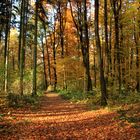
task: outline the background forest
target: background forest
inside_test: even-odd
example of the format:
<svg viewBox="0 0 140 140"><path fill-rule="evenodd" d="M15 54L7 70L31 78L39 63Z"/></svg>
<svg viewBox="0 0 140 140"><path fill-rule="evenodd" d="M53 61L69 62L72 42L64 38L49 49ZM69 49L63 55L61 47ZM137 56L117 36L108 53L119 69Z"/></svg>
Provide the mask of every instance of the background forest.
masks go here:
<svg viewBox="0 0 140 140"><path fill-rule="evenodd" d="M52 89L60 92L66 98L77 98L79 99L91 97L91 102L99 102L103 105L111 104L112 105L116 104L119 99L134 98L130 101L139 101L140 83L140 4L139 0L96 0L94 1L86 0L7 0L1 0L0 3L0 97L6 96L11 97L29 95L38 95L43 91Z"/></svg>

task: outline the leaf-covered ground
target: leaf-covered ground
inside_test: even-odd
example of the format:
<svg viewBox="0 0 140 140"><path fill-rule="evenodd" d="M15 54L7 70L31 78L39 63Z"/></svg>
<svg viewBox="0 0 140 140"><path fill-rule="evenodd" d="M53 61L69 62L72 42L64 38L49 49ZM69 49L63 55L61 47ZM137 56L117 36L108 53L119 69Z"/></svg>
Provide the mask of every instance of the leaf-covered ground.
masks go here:
<svg viewBox="0 0 140 140"><path fill-rule="evenodd" d="M4 109L0 111L1 116L0 121L0 140L139 140L140 136L139 119L136 126L135 128L133 124L130 120L129 122L129 117L124 110L120 110L120 112L110 111L108 109L92 110L88 109L85 105L81 104L71 103L62 99L58 94L52 93L48 93L42 97L40 106L37 108L32 108L32 109L28 107L20 109ZM135 111L134 107L131 109ZM135 113L138 115L140 112Z"/></svg>

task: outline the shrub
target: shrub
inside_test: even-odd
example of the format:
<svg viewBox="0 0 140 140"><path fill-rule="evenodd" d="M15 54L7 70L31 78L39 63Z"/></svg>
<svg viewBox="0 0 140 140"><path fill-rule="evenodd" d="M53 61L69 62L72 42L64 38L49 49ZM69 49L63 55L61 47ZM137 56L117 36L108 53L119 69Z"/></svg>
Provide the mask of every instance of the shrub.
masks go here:
<svg viewBox="0 0 140 140"><path fill-rule="evenodd" d="M37 105L39 100L38 101L38 97L37 96L25 95L21 96L13 93L9 93L8 97L7 95L8 102L8 106L11 107L22 107L28 104L31 105Z"/></svg>
<svg viewBox="0 0 140 140"><path fill-rule="evenodd" d="M59 93L63 99L72 100L72 101L76 101L84 99L84 96L82 92L76 91L71 91L61 90Z"/></svg>

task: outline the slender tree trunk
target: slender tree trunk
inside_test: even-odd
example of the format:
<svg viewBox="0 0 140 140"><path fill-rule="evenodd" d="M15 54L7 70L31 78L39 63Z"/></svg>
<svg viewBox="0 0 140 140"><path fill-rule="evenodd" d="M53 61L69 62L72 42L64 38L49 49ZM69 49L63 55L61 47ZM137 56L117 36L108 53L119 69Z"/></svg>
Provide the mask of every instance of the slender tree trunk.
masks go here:
<svg viewBox="0 0 140 140"><path fill-rule="evenodd" d="M110 25L109 38L109 45L110 57L109 61L110 65L110 69L109 67L110 70L110 74L112 74L109 76L112 76L113 67L112 54L112 21L110 17Z"/></svg>
<svg viewBox="0 0 140 140"><path fill-rule="evenodd" d="M106 54L105 52L106 56L106 60L107 66L106 71L107 77L106 78L108 82L108 78L110 70L109 68L110 66L110 56L111 58L109 47L108 34L108 16L107 12L108 8L107 10L107 4L108 4L107 0L104 0L104 20L105 34L105 50Z"/></svg>
<svg viewBox="0 0 140 140"><path fill-rule="evenodd" d="M51 66L50 61L49 48L47 47L49 47L47 42L46 31L46 27L44 25L45 29L44 27L45 32L46 44L46 49L47 55L48 69L48 74L49 80L48 81L48 85L51 85L52 80L51 75Z"/></svg>
<svg viewBox="0 0 140 140"><path fill-rule="evenodd" d="M23 70L24 72L23 67L23 62L24 48L23 44L24 40L23 42L24 34L24 18L25 6L25 2L26 1L22 0L21 5L21 19L19 20L21 20L20 24L21 22L20 27L20 37L19 46L20 44L19 49L19 54L20 52L19 57L20 55L19 61L20 75L20 94L22 97L23 93Z"/></svg>
<svg viewBox="0 0 140 140"><path fill-rule="evenodd" d="M42 45L42 51L43 59L42 57L43 62L44 76L44 90L47 90L48 84L47 79L46 66L45 52L44 47L43 38L43 34L42 36L42 41L41 39Z"/></svg>
<svg viewBox="0 0 140 140"><path fill-rule="evenodd" d="M21 5L22 10L21 9L21 13L22 11L20 21L21 25L20 24L20 29L21 33L20 31L19 46L19 52L17 52L21 54L19 55L20 59L19 62L20 70L20 94L22 97L23 93L23 87L24 83L23 82L24 72L25 56L25 52L26 36L26 31L27 21L26 16L27 12L26 14L27 10L26 8L27 2L27 0L22 0Z"/></svg>
<svg viewBox="0 0 140 140"><path fill-rule="evenodd" d="M140 91L140 61L139 63L140 59L139 53L140 51L139 47L140 41L140 27L138 27L139 29L137 34L136 29L136 25L134 25L134 38L136 49L136 70L137 68L136 75L136 79L137 83L136 88L139 93ZM137 24L140 24L140 19L139 19ZM140 9L138 12L140 13ZM135 19L134 19L135 21L137 20Z"/></svg>
<svg viewBox="0 0 140 140"><path fill-rule="evenodd" d="M112 7L114 16L115 27L114 25L115 33L115 44L114 48L117 52L117 54L115 58L117 59L116 63L118 72L117 76L119 84L119 93L121 93L121 84L122 86L121 79L121 75L120 60L120 43L119 39L120 41L119 36L119 18L121 7L121 0L117 1L115 0L111 0Z"/></svg>
<svg viewBox="0 0 140 140"><path fill-rule="evenodd" d="M24 33L23 44L24 48L23 53L23 68L25 68L25 61L26 57L25 59L26 51L26 39L27 33L28 19L28 10L29 0L25 0L25 8L24 12L25 10L24 14L25 20L24 25L25 23L24 28Z"/></svg>
<svg viewBox="0 0 140 140"><path fill-rule="evenodd" d="M20 70L20 66L21 52L22 41L23 35L23 25L24 27L23 19L24 15L23 14L24 2L25 4L24 0L22 0L21 3L20 16L20 27L19 38L19 42L18 55L18 66Z"/></svg>
<svg viewBox="0 0 140 140"><path fill-rule="evenodd" d="M12 50L12 64L13 72L15 69L15 58L13 48Z"/></svg>
<svg viewBox="0 0 140 140"><path fill-rule="evenodd" d="M123 25L124 24L120 23L120 70L121 80L122 86L125 82L123 73L124 65L124 61L125 57L122 55L124 55L121 48L122 48L126 47L124 45L124 38Z"/></svg>
<svg viewBox="0 0 140 140"><path fill-rule="evenodd" d="M91 91L92 89L92 82L90 74L90 69L89 54L89 39L88 26L87 21L88 23L87 18L87 5L86 7L87 0L84 0L84 4L83 2L84 6L84 36L85 34L84 41L84 46L86 46L85 50L86 52L87 53L83 56L85 60L86 71L87 79L87 91Z"/></svg>
<svg viewBox="0 0 140 140"><path fill-rule="evenodd" d="M9 60L8 61L9 57L9 46L10 32L10 26L11 16L12 6L12 2L10 0L5 4L7 4L6 11L7 9L6 18L7 16L6 20L6 24L5 35L5 39L4 54L4 89L5 93L8 93L8 80L9 80L8 76L8 72Z"/></svg>
<svg viewBox="0 0 140 140"><path fill-rule="evenodd" d="M57 84L57 77L56 64L56 46L55 48L56 43L55 30L55 24L54 27L54 32L53 45L53 58L54 64L53 68L54 72L54 90L56 90Z"/></svg>
<svg viewBox="0 0 140 140"><path fill-rule="evenodd" d="M62 9L62 5L60 4L62 4L59 0L58 4L58 8L59 20L59 29L60 39L61 53L61 57L64 58L64 21L63 16L64 12L63 14L64 10Z"/></svg>
<svg viewBox="0 0 140 140"><path fill-rule="evenodd" d="M99 34L99 17L98 19L99 15L99 0L95 0L95 33L96 45L98 54L98 58L100 73L100 78L101 92L101 105L106 106L107 104L107 99L106 94L107 96L106 84L104 76L103 64L103 60L101 54L101 48Z"/></svg>
<svg viewBox="0 0 140 140"><path fill-rule="evenodd" d="M94 49L94 59L93 57L94 61L94 82L95 80L94 85L96 89L97 82L97 78L96 65L96 54Z"/></svg>
<svg viewBox="0 0 140 140"><path fill-rule="evenodd" d="M34 42L35 41L33 53L33 89L32 94L33 96L37 94L37 75L36 77L37 71L37 39L38 31L37 33L38 25L38 0L37 0L35 4L35 35L34 40L35 38Z"/></svg>
<svg viewBox="0 0 140 140"><path fill-rule="evenodd" d="M9 40L9 32L10 30L9 25L10 27L9 23L10 25L9 20L6 24L5 37L5 45L4 49L5 47L4 52L4 78L5 76L4 81L4 90L6 94L8 91L8 64L9 66L8 62L9 50L9 42L8 44Z"/></svg>
<svg viewBox="0 0 140 140"><path fill-rule="evenodd" d="M77 12L78 19L78 23L77 23L73 13L72 6L70 0L69 0L70 4L71 13L74 24L77 30L78 38L79 36L79 41L81 49L83 60L83 64L84 64L86 79L85 77L86 83L86 91L91 91L92 89L92 82L90 74L90 70L89 55L89 39L88 26L87 22L88 24L87 17L87 9L86 5L87 1L85 0L82 2L76 2L78 11ZM84 8L82 8L82 3L83 5ZM84 11L81 10L83 9Z"/></svg>
<svg viewBox="0 0 140 140"><path fill-rule="evenodd" d="M67 82L66 77L67 75L65 74L67 74L65 66L65 63L63 66L63 72L64 70L63 77L63 89L66 90L67 90Z"/></svg>

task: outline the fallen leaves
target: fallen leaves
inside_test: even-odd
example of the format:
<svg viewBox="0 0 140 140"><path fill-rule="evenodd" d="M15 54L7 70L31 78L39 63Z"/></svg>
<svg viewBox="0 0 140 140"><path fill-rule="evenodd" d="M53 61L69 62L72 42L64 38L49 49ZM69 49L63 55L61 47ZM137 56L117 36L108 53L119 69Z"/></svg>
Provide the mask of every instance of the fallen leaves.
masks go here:
<svg viewBox="0 0 140 140"><path fill-rule="evenodd" d="M132 127L131 123L119 119L119 114L115 112L112 112L107 109L102 109L94 111L88 109L85 105L79 104L70 103L67 101L63 100L56 94L51 93L43 97L41 101L41 107L36 110L30 110L29 108L25 109L7 110L7 113L5 112L6 115L3 116L4 121L2 123L0 120L0 140L29 140L78 140L76 139L85 140L134 140L132 139L139 140L140 138L140 131Z"/></svg>

